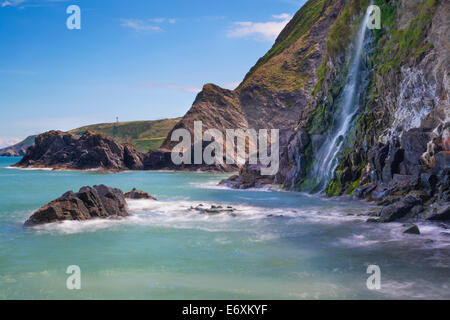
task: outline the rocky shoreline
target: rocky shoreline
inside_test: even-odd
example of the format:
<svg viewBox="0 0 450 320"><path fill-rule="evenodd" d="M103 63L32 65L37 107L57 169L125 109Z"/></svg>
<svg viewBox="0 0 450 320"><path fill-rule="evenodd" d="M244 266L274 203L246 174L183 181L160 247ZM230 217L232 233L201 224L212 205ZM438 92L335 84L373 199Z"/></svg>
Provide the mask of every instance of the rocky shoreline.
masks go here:
<svg viewBox="0 0 450 320"><path fill-rule="evenodd" d="M90 170L110 172L118 172L128 170L165 170L188 171L219 172L232 172L237 170L237 166L227 165L207 165L203 164L195 165L174 165L171 159L171 151L167 149L161 149L151 150L147 153L141 153L133 146L129 144L121 144L103 134L87 131L80 136L73 134L60 131L50 131L36 136L34 145L30 146L23 158L16 164L11 167L20 168L40 168L60 170Z"/></svg>

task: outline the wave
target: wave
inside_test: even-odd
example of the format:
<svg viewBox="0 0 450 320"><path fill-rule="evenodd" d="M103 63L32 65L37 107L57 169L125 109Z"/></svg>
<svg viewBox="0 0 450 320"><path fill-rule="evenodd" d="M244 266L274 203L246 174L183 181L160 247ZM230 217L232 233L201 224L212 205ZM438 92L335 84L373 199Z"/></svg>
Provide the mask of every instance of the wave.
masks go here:
<svg viewBox="0 0 450 320"><path fill-rule="evenodd" d="M406 234L402 232L408 228L409 224L405 224L396 222L386 223L378 223L374 225L370 223L364 223L359 230L359 231L348 236L338 239L337 244L349 247L369 247L388 244L392 247L396 245L401 246L407 242L410 248L439 249L450 248L450 230L443 224L437 224L433 222L425 222L414 222L420 228L420 235Z"/></svg>
<svg viewBox="0 0 450 320"><path fill-rule="evenodd" d="M40 168L26 168L16 167L8 166L3 168L6 169L20 170L29 171L52 171L56 169L50 168L44 168L46 167Z"/></svg>
<svg viewBox="0 0 450 320"><path fill-rule="evenodd" d="M249 229L251 224L257 224L261 221L278 222L282 220L286 223L314 223L337 224L354 220L358 221L361 217L336 209L321 210L317 207L293 208L271 208L242 204L229 203L225 202L195 201L183 199L174 201L134 200L127 200L130 216L119 219L96 219L85 221L70 221L58 222L32 227L39 232L46 232L68 234L84 232L93 232L103 229L112 228L123 225L134 226L146 226L188 229L197 229L210 232L233 231L244 231ZM220 205L224 207L231 206L236 210L231 214L227 212L215 215L202 214L190 208L199 206L200 202L205 208L214 205Z"/></svg>

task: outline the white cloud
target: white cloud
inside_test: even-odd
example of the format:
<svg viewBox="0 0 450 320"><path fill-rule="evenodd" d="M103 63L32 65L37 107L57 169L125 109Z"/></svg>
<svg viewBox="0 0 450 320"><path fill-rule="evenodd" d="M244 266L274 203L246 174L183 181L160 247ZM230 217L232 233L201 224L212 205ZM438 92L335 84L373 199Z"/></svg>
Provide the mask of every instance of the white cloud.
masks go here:
<svg viewBox="0 0 450 320"><path fill-rule="evenodd" d="M6 1L2 1L0 5L2 7L12 6L16 6L26 1L27 0L4 0Z"/></svg>
<svg viewBox="0 0 450 320"><path fill-rule="evenodd" d="M190 93L197 93L201 91L203 89L200 87L189 85L178 84L172 83L146 83L145 86L150 88L154 88L171 89L179 90Z"/></svg>
<svg viewBox="0 0 450 320"><path fill-rule="evenodd" d="M11 146L23 140L23 139L16 137L1 137L0 135L0 148L3 148Z"/></svg>
<svg viewBox="0 0 450 320"><path fill-rule="evenodd" d="M289 20L293 17L289 14L285 13L277 15L272 15L273 18L279 20Z"/></svg>
<svg viewBox="0 0 450 320"><path fill-rule="evenodd" d="M266 41L274 41L284 27L285 27L292 17L292 15L285 13L277 15L273 15L272 19L277 21L259 22L235 22L232 29L228 31L227 36L231 38L247 38L254 37L254 38Z"/></svg>
<svg viewBox="0 0 450 320"><path fill-rule="evenodd" d="M0 0L0 7L17 7L20 9L22 9L26 7L35 7L50 6L53 4L60 2L65 2L69 0Z"/></svg>
<svg viewBox="0 0 450 320"><path fill-rule="evenodd" d="M121 19L121 26L132 29L137 32L159 32L163 30L158 26L151 24L139 19Z"/></svg>
<svg viewBox="0 0 450 320"><path fill-rule="evenodd" d="M125 27L130 28L137 32L159 32L164 30L159 26L164 23L175 24L178 20L174 18L164 18L158 17L160 18L153 18L144 20L138 19L121 19L121 26Z"/></svg>
<svg viewBox="0 0 450 320"><path fill-rule="evenodd" d="M156 23L161 23L165 21L165 18L151 18L153 19L148 19L149 22Z"/></svg>

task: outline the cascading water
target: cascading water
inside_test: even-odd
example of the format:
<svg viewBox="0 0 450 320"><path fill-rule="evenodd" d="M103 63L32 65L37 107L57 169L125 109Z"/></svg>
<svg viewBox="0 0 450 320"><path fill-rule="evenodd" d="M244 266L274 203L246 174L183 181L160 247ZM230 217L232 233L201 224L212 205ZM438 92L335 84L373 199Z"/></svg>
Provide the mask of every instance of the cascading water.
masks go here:
<svg viewBox="0 0 450 320"><path fill-rule="evenodd" d="M350 67L343 92L339 101L341 106L337 110L333 132L327 139L316 154L316 160L314 168L313 177L316 186L315 190L323 191L329 181L332 177L338 164L338 156L345 142L345 138L352 126L354 118L359 109L359 103L360 97L367 86L367 76L369 71L363 62L362 56L364 52L364 48L369 45L369 41L366 41L367 27L366 27L370 17L370 12L366 12L354 42L353 50L350 62Z"/></svg>

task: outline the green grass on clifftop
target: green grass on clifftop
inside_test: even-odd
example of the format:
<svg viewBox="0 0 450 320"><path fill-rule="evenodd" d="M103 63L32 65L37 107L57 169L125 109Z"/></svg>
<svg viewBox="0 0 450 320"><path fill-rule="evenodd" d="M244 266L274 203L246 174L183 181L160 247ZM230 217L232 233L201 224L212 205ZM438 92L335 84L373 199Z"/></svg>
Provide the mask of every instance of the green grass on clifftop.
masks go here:
<svg viewBox="0 0 450 320"><path fill-rule="evenodd" d="M307 34L310 30L312 26L317 20L319 18L324 6L325 0L309 0L295 15L278 37L274 45L263 57L259 59L255 66L248 72L243 81L239 87L242 87L260 67L264 65L275 56L277 56L301 37Z"/></svg>
<svg viewBox="0 0 450 320"><path fill-rule="evenodd" d="M77 134L81 134L88 130L95 132L102 133L113 138L117 141L123 143L129 143L135 146L140 152L146 152L152 149L159 148L169 132L181 118L177 118L173 119L168 119L149 121L136 121L130 122L108 123L97 124L86 126L69 131L70 133Z"/></svg>

